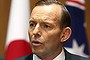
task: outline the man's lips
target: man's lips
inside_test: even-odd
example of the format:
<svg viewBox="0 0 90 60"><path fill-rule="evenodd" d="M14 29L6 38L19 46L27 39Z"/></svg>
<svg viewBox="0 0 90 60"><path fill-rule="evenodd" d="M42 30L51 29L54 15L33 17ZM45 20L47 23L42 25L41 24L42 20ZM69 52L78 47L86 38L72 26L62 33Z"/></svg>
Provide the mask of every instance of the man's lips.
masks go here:
<svg viewBox="0 0 90 60"><path fill-rule="evenodd" d="M42 43L38 41L34 40L36 41L32 41L32 45L37 47L41 45Z"/></svg>

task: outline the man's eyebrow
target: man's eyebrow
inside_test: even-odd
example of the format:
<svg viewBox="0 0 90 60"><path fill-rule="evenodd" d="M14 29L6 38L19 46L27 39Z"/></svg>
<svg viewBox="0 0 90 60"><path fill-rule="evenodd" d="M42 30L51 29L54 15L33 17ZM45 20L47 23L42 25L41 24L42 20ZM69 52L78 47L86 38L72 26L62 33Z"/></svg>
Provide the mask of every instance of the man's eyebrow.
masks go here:
<svg viewBox="0 0 90 60"><path fill-rule="evenodd" d="M29 21L32 20L34 20L34 18L30 18Z"/></svg>
<svg viewBox="0 0 90 60"><path fill-rule="evenodd" d="M34 20L34 18L30 18L29 21L30 22Z"/></svg>
<svg viewBox="0 0 90 60"><path fill-rule="evenodd" d="M29 23L34 22L33 20L30 20Z"/></svg>

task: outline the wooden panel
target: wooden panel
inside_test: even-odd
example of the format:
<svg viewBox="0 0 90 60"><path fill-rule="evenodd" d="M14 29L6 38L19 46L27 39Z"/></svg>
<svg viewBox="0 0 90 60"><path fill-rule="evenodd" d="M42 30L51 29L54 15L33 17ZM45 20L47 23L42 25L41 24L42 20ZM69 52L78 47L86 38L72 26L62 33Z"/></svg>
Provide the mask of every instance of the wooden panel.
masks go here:
<svg viewBox="0 0 90 60"><path fill-rule="evenodd" d="M0 56L4 56L5 50L5 44L6 36L7 28L8 18L9 14L8 16L9 12L10 0L0 0Z"/></svg>
<svg viewBox="0 0 90 60"><path fill-rule="evenodd" d="M85 0L86 2L86 18L87 28L87 32L89 44L89 53L90 51L90 0Z"/></svg>
<svg viewBox="0 0 90 60"><path fill-rule="evenodd" d="M3 7L4 9L3 4L3 0L0 0L0 56L2 56L4 52L4 42L5 38L4 40L5 32L5 31L3 27L5 27L3 25L4 23L5 22L2 22L6 20L3 20L2 15L3 17ZM3 30L4 30L4 31L3 32Z"/></svg>

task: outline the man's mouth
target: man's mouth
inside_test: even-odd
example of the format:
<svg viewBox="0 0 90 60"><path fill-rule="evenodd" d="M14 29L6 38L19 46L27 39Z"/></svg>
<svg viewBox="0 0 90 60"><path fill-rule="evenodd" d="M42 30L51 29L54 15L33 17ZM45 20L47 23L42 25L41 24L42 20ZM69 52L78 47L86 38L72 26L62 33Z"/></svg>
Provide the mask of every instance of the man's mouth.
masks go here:
<svg viewBox="0 0 90 60"><path fill-rule="evenodd" d="M32 45L36 47L40 46L42 43L38 41L32 41Z"/></svg>

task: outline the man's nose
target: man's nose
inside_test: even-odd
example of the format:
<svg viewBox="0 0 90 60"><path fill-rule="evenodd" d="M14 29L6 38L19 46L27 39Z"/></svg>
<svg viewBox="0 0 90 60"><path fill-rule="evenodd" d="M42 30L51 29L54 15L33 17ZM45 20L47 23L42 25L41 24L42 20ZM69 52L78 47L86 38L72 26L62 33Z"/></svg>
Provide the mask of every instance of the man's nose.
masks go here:
<svg viewBox="0 0 90 60"><path fill-rule="evenodd" d="M41 25L37 24L34 29L33 31L33 35L36 37L40 37L41 35L40 26Z"/></svg>

